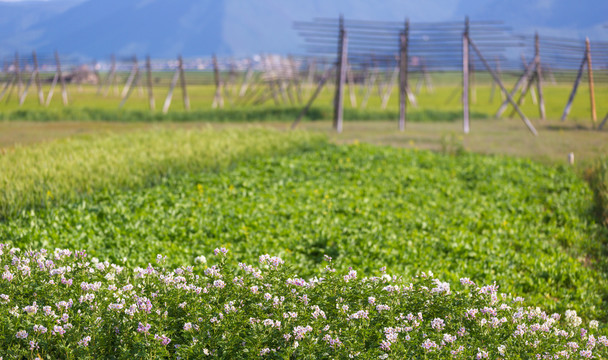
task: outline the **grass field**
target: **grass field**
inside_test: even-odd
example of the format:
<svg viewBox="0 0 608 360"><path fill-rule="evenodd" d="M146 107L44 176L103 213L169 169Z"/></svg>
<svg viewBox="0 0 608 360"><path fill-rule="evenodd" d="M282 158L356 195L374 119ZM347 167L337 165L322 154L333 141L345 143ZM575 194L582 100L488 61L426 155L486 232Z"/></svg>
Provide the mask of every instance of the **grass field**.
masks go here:
<svg viewBox="0 0 608 360"><path fill-rule="evenodd" d="M39 104L35 93L32 88L24 105L20 107L16 95L3 99L0 105L1 114L3 119L42 120L147 120L227 121L221 111L211 109L215 88L211 85L189 85L188 92L192 111L191 115L185 114L181 91L176 89L169 114L163 116L160 111L168 91L167 87L155 87L156 112L150 114L146 90L134 90L121 112L118 108L121 101L120 91L111 90L107 96L97 94L97 86L69 85L70 105L65 109L61 102L60 93L56 93L53 101L47 110ZM439 74L434 77L436 85L432 91L423 87L417 97L418 109L410 105L408 110L413 118L428 120L441 120L456 119L461 116L459 81L453 81L452 76ZM226 99L224 112L228 112L233 121L241 117L251 116L248 112L263 113L248 120L276 119L286 112L291 120L302 107L312 90L305 89L299 102L294 92L292 99L280 99L280 105L276 105L271 98L262 104L255 106L250 104L242 105L236 99L232 102ZM344 104L347 118L362 120L395 118L398 113L398 89L394 87L386 109L381 108L381 99L376 88L374 89L365 108L360 107L365 93L358 87L354 90L358 106L353 106L350 101L350 90L346 88ZM487 80L479 80L477 85L471 90L471 111L475 118L493 117L502 101L498 90L492 95L492 88ZM559 119L566 104L571 88L571 84L559 83L555 85L546 82L544 91L547 119ZM583 83L579 88L569 118L583 124L591 124L589 93L587 86ZM312 119L330 118L333 95L333 88L329 84L314 103L317 110L310 115ZM604 99L608 98L608 86L597 84L595 90L597 101L597 113L600 121L608 112L608 104ZM538 118L538 107L534 105L530 93L521 108L531 119ZM505 112L504 117L515 116L510 108ZM515 79L506 81L511 87Z"/></svg>

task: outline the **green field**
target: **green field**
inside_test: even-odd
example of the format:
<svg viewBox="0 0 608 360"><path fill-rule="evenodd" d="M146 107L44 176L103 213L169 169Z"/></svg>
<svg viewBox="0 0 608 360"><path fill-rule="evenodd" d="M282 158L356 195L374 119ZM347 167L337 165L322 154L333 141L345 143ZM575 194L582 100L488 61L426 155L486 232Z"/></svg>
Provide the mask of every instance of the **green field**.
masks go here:
<svg viewBox="0 0 608 360"><path fill-rule="evenodd" d="M0 245L0 266L4 267L0 284L0 311L0 358L9 347L16 358L34 358L37 354L18 341L41 320L51 329L60 320L43 318L41 313L19 317L12 306L55 305L72 298L81 300L68 312L77 330L59 341L47 334L39 338L45 357L109 357L121 348L124 356L195 357L205 347L216 347L220 357L242 356L244 344L257 355L270 345L285 358L299 358L308 350L312 356L329 357L322 337L302 343L301 352L278 351L295 325L284 319L287 334L257 325L249 316L283 318L283 311L300 311L299 327L320 314L289 290L294 278L331 277L330 282L308 287L314 304L323 304L331 321L313 323L316 334L338 324L346 330L339 334L346 347L330 356L346 357L356 349L375 359L384 354L379 345L388 326L395 326L399 312L420 311L426 320L410 350L406 342L398 354L418 354L435 316L453 322L449 330L456 333L464 323L474 339L466 342L462 358L480 357L480 347L495 357L505 343L520 352L509 357L527 359L535 354L526 341L512 340L516 325L494 335L483 324L469 321L468 308L494 306L496 301L455 289L452 297L427 299L431 282L417 277L415 294L406 295L409 278L433 271L439 280L456 284L465 277L482 286L496 282L513 317L518 310L516 296L524 296L531 325L555 312L577 311L583 322L569 312L563 326L576 334L593 319L601 320L600 334L608 334L608 209L608 133L592 129L586 85L581 87L569 121L558 122L570 87L563 85L546 85L548 121L536 120L537 109L528 96L524 108L540 132L533 138L518 118L492 119L501 97L489 101L491 87L478 78L470 135L462 135L461 111L453 78L435 77L434 94L422 87L418 109L411 108L406 131L398 132L396 91L386 109L380 109L380 98L372 96L366 109L352 107L346 90L344 133L336 134L330 128L332 88L326 89L297 132L288 130L302 104L227 105L223 110L211 109L213 86L190 85L191 112L184 111L179 90L168 116L158 112L167 89L155 88L157 112L147 110L147 96L136 89L122 111L117 109L120 98L112 89L107 97L97 95L95 86L70 86L70 106L62 107L59 92L49 109L38 105L33 91L22 108L13 96L0 102ZM90 260L103 276L79 262L78 255L48 255L74 267L74 271L38 263L32 277L23 265L47 255L26 250L84 249L92 257L122 265L127 270L120 277L116 267ZM241 287L236 264L243 262L273 271L270 261L257 258L264 254L280 256L285 262L284 272L267 274L271 285L259 278L260 294ZM168 309L133 317L112 312L120 299L136 300L145 293L159 307ZM391 304L390 317L371 306L371 320L355 327L340 302L350 303L351 312L374 303L369 295ZM236 303L241 298L238 319L215 328L208 323L195 343L190 322L205 324ZM189 280L214 294L208 298L194 296L190 288L162 288L197 263ZM266 291L275 295L280 288L293 308L277 310L257 305ZM80 281L99 281L105 285L98 295L102 308L87 305ZM152 280L133 275L155 261L158 253L167 256L163 275ZM175 341L170 345L146 338L137 328L148 321ZM199 260L226 246L230 259L220 258L219 270L228 272L225 278L213 273L215 268ZM545 355L556 353L573 335L568 340L543 337ZM608 87L597 86L599 118L608 111ZM392 281L403 286L403 298L390 297L383 284ZM339 275L320 273L329 255ZM348 285L349 268L356 268L361 283ZM93 326L91 352L81 342ZM140 290L115 289L114 280L125 286L136 283ZM383 267L400 278L376 278ZM567 153L575 153L575 166L566 165ZM182 310L196 303L196 316ZM225 293L213 293L227 284ZM547 311L542 317L535 306ZM98 315L106 317L98 327Z"/></svg>
<svg viewBox="0 0 608 360"><path fill-rule="evenodd" d="M453 157L424 151L404 150L383 147L322 145L286 156L261 157L236 165L229 171L191 173L186 176L165 178L160 185L124 192L110 190L93 193L82 200L44 210L25 212L0 225L0 237L20 247L83 248L95 256L117 260L126 259L127 264L144 265L158 253L168 255L172 265L187 263L219 246L227 246L239 261L251 261L262 252L276 254L293 263L302 276L310 275L325 254L332 256L339 269L354 267L368 274L384 264L393 273L411 275L428 270L453 281L463 276L482 283L497 280L504 291L517 293L550 310L576 309L587 317L606 319L606 298L605 261L601 255L603 232L590 216L592 195L585 183L569 168L542 166L529 161L471 155Z"/></svg>
<svg viewBox="0 0 608 360"><path fill-rule="evenodd" d="M192 80L193 84L188 86L188 93L191 105L191 113L185 113L181 90L176 88L169 114L163 115L161 111L169 86L154 86L156 112L149 111L147 90L136 86L123 109L119 110L122 87L113 88L104 96L105 90L99 95L97 86L87 85L80 86L72 84L68 85L70 104L65 108L61 101L61 95L57 87L52 103L48 109L38 103L35 89L31 89L23 106L19 106L19 102L14 93L0 102L1 118L13 120L103 120L138 121L163 120L185 121L291 120L296 117L313 90L310 85L303 86L300 100L296 95L295 89L290 92L291 97L278 95L278 104L270 97L258 105L253 104L256 92L248 103L235 96L239 89L238 83L227 90L232 96L226 96L224 110L212 109L215 85L200 85L200 79ZM417 96L418 107L409 104L408 111L413 121L455 120L461 117L459 77L449 74L433 74L433 89L422 86ZM361 106L367 90L359 85L354 88L356 104L351 104L350 91L347 85L344 103L346 120L392 119L398 117L398 88L394 85L386 109L381 108L382 101L376 86L372 91L366 106ZM480 74L471 91L471 111L473 118L492 118L502 101L498 88L493 91L486 74ZM548 119L553 120L560 118L571 90L571 82L550 83L546 81L544 89L545 104ZM584 83L579 87L569 119L591 126L589 93L588 86ZM328 83L315 103L308 119L315 120L332 118L333 85ZM604 101L608 96L608 87L598 83L595 88L597 103L597 115L600 121L608 112L608 103ZM521 109L533 120L539 117L538 106L534 104L529 93ZM516 80L513 76L505 76L505 85L510 89ZM518 117L509 108L503 116L508 117ZM413 88L417 79L411 79Z"/></svg>

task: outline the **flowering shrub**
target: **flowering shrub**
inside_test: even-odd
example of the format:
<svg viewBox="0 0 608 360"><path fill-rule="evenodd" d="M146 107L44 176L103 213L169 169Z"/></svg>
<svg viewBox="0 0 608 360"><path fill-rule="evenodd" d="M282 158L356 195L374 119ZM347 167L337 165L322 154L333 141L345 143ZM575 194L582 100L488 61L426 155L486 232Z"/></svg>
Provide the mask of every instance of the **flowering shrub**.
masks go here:
<svg viewBox="0 0 608 360"><path fill-rule="evenodd" d="M380 269L378 276L362 278L354 269L340 274L332 268L331 258L326 257L326 264L317 277L305 280L292 273L281 258L262 255L256 265L240 263L234 266L228 259L228 251L222 248L207 256L216 261L212 266L204 256L197 258L197 266L184 266L172 269L164 266L166 258L159 255L154 264L134 269L89 258L84 251L56 250L23 251L0 243L0 350L4 359L40 358L118 358L145 357L198 358L206 356L222 358L303 358L308 357L355 358L520 359L602 358L607 356L608 338L597 333L598 321L583 323L574 311L568 311L563 315L546 313L538 308L527 306L522 298L499 293L497 284L481 286L464 277L455 287L436 278L429 272L412 279L390 276Z"/></svg>

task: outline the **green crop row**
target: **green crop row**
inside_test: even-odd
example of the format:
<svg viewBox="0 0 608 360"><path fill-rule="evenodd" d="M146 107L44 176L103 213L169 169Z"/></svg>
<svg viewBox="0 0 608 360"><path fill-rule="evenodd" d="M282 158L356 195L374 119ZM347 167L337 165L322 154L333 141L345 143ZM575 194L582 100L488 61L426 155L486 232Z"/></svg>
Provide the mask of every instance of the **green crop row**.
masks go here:
<svg viewBox="0 0 608 360"><path fill-rule="evenodd" d="M158 185L128 192L108 191L92 194L89 199L39 211L30 211L0 224L0 238L22 248L85 248L94 256L118 260L130 265L145 265L158 253L166 254L174 265L186 264L220 246L227 246L239 261L253 261L259 254L268 253L282 256L302 276L311 276L326 254L331 256L335 267L343 270L352 266L364 274L373 273L386 264L389 272L407 276L430 270L451 282L467 276L478 283L497 281L503 292L519 294L551 311L577 310L586 318L607 319L608 284L604 257L598 256L602 248L602 227L595 223L591 214L592 194L588 186L568 167L546 167L531 161L469 154L449 156L428 152L361 145L337 146L325 144L283 156L257 157L237 165L228 171L191 173L184 176L166 178ZM254 144L264 144L274 138L258 133L263 139Z"/></svg>
<svg viewBox="0 0 608 360"><path fill-rule="evenodd" d="M291 107L272 107L196 110L188 112L184 111L173 111L166 114L144 110L123 109L125 110L88 107L83 108L71 107L48 109L39 109L31 108L7 111L0 113L0 120L9 121L56 121L75 120L79 121L162 122L170 121L177 122L203 121L208 122L231 122L294 121L302 111L302 107ZM462 117L460 110L443 110L421 109L409 111L407 120L417 122L455 121ZM377 120L398 119L399 113L395 110L363 110L347 108L344 115L346 120ZM306 121L325 120L332 118L332 108L328 106L311 107L302 119ZM479 112L472 112L470 116L474 119L484 119L489 116Z"/></svg>
<svg viewBox="0 0 608 360"><path fill-rule="evenodd" d="M17 214L26 209L43 207L49 204L73 200L104 190L117 189L130 189L153 184L172 174L176 174L224 168L236 160L272 153L282 153L291 148L303 147L320 140L320 136L299 132L282 132L251 128L218 131L209 129L195 130L156 130L134 133L93 137L82 136L30 147L18 147L0 156L0 219Z"/></svg>

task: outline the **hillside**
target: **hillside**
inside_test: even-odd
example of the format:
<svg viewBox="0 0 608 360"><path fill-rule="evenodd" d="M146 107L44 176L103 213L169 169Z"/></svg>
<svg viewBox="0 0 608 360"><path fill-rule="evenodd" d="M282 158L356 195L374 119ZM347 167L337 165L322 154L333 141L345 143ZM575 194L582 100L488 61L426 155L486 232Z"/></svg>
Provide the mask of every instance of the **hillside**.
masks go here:
<svg viewBox="0 0 608 360"><path fill-rule="evenodd" d="M3 35L0 45L0 54L10 54L16 50L50 52L56 49L63 53L103 59L113 52L120 55L149 54L155 57L173 57L179 53L185 56L198 56L216 53L222 55L249 55L255 53L302 53L301 42L291 24L296 20L309 20L316 17L336 17L341 14L348 18L359 18L377 20L402 20L408 17L413 22L460 20L466 15L479 20L495 19L504 21L519 31L529 32L538 29L545 33L573 37L591 36L597 38L608 38L608 29L602 27L604 20L602 15L608 11L608 3L601 0L586 0L585 6L564 0L548 1L539 0L531 1L518 0L509 2L479 0L469 1L434 0L421 3L387 0L372 2L364 0L309 1L277 0L242 1L238 0L178 0L174 1L150 0L52 0L42 1L0 2L0 31Z"/></svg>

